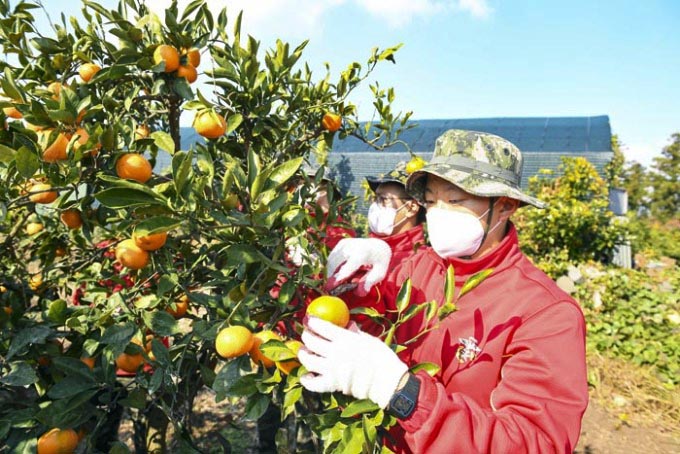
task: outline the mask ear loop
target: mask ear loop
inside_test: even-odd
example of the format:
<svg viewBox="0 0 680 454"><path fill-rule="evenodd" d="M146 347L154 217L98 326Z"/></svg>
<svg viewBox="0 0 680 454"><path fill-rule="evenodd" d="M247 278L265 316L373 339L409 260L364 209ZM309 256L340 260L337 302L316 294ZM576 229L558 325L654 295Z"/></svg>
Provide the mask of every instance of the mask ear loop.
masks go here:
<svg viewBox="0 0 680 454"><path fill-rule="evenodd" d="M497 197L489 197L489 207L487 211L486 225L483 236L478 248L471 254L463 258L467 259L471 258L481 247L486 239L488 235L490 227L490 223L492 218L495 204L498 199Z"/></svg>

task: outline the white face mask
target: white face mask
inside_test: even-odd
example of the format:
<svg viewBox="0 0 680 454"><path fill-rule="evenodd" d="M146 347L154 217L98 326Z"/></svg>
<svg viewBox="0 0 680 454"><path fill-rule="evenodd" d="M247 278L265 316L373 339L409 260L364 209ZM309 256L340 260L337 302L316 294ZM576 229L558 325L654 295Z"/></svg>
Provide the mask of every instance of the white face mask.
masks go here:
<svg viewBox="0 0 680 454"><path fill-rule="evenodd" d="M486 215L488 210L480 216L476 217L468 212L438 208L429 208L426 214L427 226L430 243L437 254L444 259L458 257L467 257L477 252L485 235L480 219ZM499 221L487 234L492 232L500 223Z"/></svg>
<svg viewBox="0 0 680 454"><path fill-rule="evenodd" d="M391 235L395 227L395 219L398 212L404 205L396 209L392 207L385 207L375 202L370 205L368 212L368 218L369 228L371 232L377 235ZM404 218L399 224L405 220Z"/></svg>

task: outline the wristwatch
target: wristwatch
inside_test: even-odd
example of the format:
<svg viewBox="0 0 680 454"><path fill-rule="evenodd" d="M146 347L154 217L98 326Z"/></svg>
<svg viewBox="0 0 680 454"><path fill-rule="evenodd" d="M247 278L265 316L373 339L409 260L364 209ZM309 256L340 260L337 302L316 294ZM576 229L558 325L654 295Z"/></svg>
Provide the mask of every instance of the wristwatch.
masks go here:
<svg viewBox="0 0 680 454"><path fill-rule="evenodd" d="M417 405L420 386L420 382L414 374L408 372L408 377L405 385L400 389L396 391L390 400L387 408L387 412L400 419L404 419L410 416L415 409Z"/></svg>

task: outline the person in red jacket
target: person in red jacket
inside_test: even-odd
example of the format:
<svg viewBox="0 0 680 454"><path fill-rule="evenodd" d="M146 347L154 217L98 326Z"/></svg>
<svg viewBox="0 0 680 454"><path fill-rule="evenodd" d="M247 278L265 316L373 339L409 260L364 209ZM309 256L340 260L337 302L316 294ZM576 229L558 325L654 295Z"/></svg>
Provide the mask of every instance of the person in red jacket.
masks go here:
<svg viewBox="0 0 680 454"><path fill-rule="evenodd" d="M380 339L361 331L355 326L345 329L311 316L302 335L303 345L298 358L309 372L300 379L306 389L317 392L340 391L359 399L368 398L396 417L398 422L388 438L391 450L407 453L572 453L577 443L582 417L588 402L585 354L585 322L579 305L533 264L519 249L516 230L509 217L522 205L545 206L542 202L521 192L520 185L522 157L518 148L503 138L486 133L451 130L438 137L432 161L409 177L406 188L426 206L430 247L422 248L397 268L395 280L384 280L378 284L387 309L393 309L399 288L408 277L412 283L411 303L445 302L445 283L448 267L454 268L456 294L470 277L484 270L491 273L471 290L455 300L457 309L441 320L415 317L399 327L393 340L407 348L398 355ZM422 370L414 374L409 369L420 363L434 363L439 369L431 376ZM352 261L365 265L370 259Z"/></svg>

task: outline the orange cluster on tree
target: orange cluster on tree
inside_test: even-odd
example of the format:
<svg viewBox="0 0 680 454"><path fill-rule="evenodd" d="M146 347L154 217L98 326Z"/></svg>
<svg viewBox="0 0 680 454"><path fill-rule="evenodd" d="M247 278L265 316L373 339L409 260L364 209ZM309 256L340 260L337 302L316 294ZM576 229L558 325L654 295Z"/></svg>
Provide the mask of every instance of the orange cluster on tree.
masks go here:
<svg viewBox="0 0 680 454"><path fill-rule="evenodd" d="M115 253L115 258L124 266L134 270L138 270L148 265L150 258L149 251L154 251L160 248L166 243L168 235L167 232L161 232L142 235L135 232L131 238L123 240L116 246Z"/></svg>
<svg viewBox="0 0 680 454"><path fill-rule="evenodd" d="M197 67L200 65L200 52L197 48L183 49L181 53L172 45L165 44L161 44L154 50L153 59L156 65L164 64L163 71L166 73L174 73L177 78L185 78L187 82L192 83L196 81L198 77Z"/></svg>

